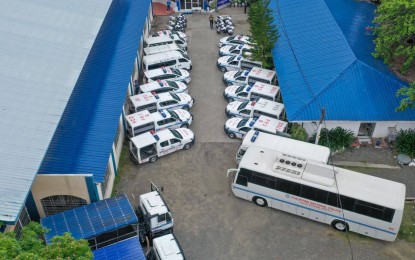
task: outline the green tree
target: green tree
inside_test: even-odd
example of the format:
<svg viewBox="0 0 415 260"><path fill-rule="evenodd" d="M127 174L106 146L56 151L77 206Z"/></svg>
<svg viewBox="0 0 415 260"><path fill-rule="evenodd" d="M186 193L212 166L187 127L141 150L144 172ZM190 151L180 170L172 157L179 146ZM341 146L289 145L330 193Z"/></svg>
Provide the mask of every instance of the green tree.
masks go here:
<svg viewBox="0 0 415 260"><path fill-rule="evenodd" d="M414 109L415 109L415 82L414 82L408 87L404 87L399 89L396 94L398 98L400 96L401 96L405 97L401 100L399 107L395 109L397 110L396 111L400 112L404 111L409 108Z"/></svg>
<svg viewBox="0 0 415 260"><path fill-rule="evenodd" d="M291 129L291 138L297 140L303 141L307 141L308 137L308 135L306 131L302 126L298 124L294 124Z"/></svg>
<svg viewBox="0 0 415 260"><path fill-rule="evenodd" d="M0 259L38 260L55 259L92 259L93 255L91 250L86 240L75 240L68 232L61 236L54 237L51 244L46 245L42 239L42 237L47 231L39 223L31 222L22 229L22 235L20 239L16 239L14 232L0 233Z"/></svg>
<svg viewBox="0 0 415 260"><path fill-rule="evenodd" d="M376 47L375 50L374 57L383 59L386 64L398 63L402 63L400 70L402 74L405 74L414 63L415 59L415 0L382 0L376 11L378 15L373 22L377 25L374 29L374 34L377 36L375 40Z"/></svg>
<svg viewBox="0 0 415 260"><path fill-rule="evenodd" d="M279 36L277 27L274 23L274 18L272 12L272 10L268 8L270 0L259 0L252 3L248 12L248 20L250 24L250 31L252 38L253 49L251 51L252 55L250 59L260 61L263 63L263 67L268 68L273 68L273 61L271 52L275 45L277 41Z"/></svg>

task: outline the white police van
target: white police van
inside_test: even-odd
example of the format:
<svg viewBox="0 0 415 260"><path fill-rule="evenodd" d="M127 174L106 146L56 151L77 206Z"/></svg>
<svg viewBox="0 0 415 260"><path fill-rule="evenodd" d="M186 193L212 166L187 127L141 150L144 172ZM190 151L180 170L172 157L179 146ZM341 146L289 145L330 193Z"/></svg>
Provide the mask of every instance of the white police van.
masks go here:
<svg viewBox="0 0 415 260"><path fill-rule="evenodd" d="M254 84L258 81L264 83L272 85L277 85L276 73L275 71L257 67L255 67L250 70L231 71L224 73L223 80L226 86L235 85L240 85L240 86L248 84Z"/></svg>
<svg viewBox="0 0 415 260"><path fill-rule="evenodd" d="M228 45L233 46L237 46L241 44L248 44L251 42L251 38L248 36L240 35L236 35L234 36L229 36L221 38L219 42L219 47L220 47Z"/></svg>
<svg viewBox="0 0 415 260"><path fill-rule="evenodd" d="M151 35L150 36L150 37L167 36L165 35L170 36L172 34L176 34L180 37L186 40L187 40L187 36L186 33L172 30L161 30L163 31L158 31L154 33Z"/></svg>
<svg viewBox="0 0 415 260"><path fill-rule="evenodd" d="M163 67L164 68L160 68L152 70L148 70L144 72L144 77L143 79L144 83L161 80L171 80L180 81L186 83L190 83L191 79L189 72L185 70L181 69L174 69Z"/></svg>
<svg viewBox="0 0 415 260"><path fill-rule="evenodd" d="M239 101L235 101L228 104L225 110L225 114L229 117L242 117L246 118L259 117L260 115L264 115L273 118L283 120L285 119L285 108L284 104L264 99L260 99L257 101L247 101L243 102Z"/></svg>
<svg viewBox="0 0 415 260"><path fill-rule="evenodd" d="M225 99L229 102L237 101L247 101L258 100L261 98L273 101L280 99L280 87L272 85L259 82L254 83L256 84L242 86L234 85L228 86L224 91L223 95Z"/></svg>
<svg viewBox="0 0 415 260"><path fill-rule="evenodd" d="M261 115L262 116L251 118L247 118L237 117L231 118L227 120L224 126L224 131L231 139L238 138L242 139L251 129L256 130L272 134L281 135L287 135L285 133L288 123L277 119Z"/></svg>
<svg viewBox="0 0 415 260"><path fill-rule="evenodd" d="M174 43L169 44L144 48L143 50L145 55L149 55L166 52L171 51L178 51L182 53L187 54L187 51L183 48Z"/></svg>
<svg viewBox="0 0 415 260"><path fill-rule="evenodd" d="M250 56L251 54L252 46L248 44L242 44L238 45L233 45L235 46L230 45L226 45L220 48L219 53L218 51L219 56L236 55Z"/></svg>
<svg viewBox="0 0 415 260"><path fill-rule="evenodd" d="M154 94L167 93L165 92L180 93L188 93L188 88L186 84L182 82L178 81L163 80L160 80L151 82L144 84L139 86L139 93L145 93L150 92Z"/></svg>
<svg viewBox="0 0 415 260"><path fill-rule="evenodd" d="M192 70L192 62L190 58L187 54L182 53L178 51L170 51L168 52L160 53L149 55L143 57L143 67L142 65L143 70L153 70L159 68L165 67L166 68Z"/></svg>
<svg viewBox="0 0 415 260"><path fill-rule="evenodd" d="M125 116L127 135L128 138L131 138L142 133L149 131L159 131L165 129L187 128L192 123L193 117L188 111L181 109L177 109L175 110L161 110L157 112L151 113L147 110L135 113Z"/></svg>
<svg viewBox="0 0 415 260"><path fill-rule="evenodd" d="M136 164L148 162L153 163L160 157L182 149L187 150L193 145L195 141L195 137L193 132L190 129L184 128L173 129L165 129L158 132L146 132L142 134L136 136L130 139L129 145L130 155L131 160Z"/></svg>
<svg viewBox="0 0 415 260"><path fill-rule="evenodd" d="M242 55L232 56L234 55L231 55L227 56L223 56L219 58L217 62L217 66L221 72L242 70L247 69L251 69L254 67L262 67L262 62L258 61L252 61L241 56Z"/></svg>
<svg viewBox="0 0 415 260"><path fill-rule="evenodd" d="M187 50L187 41L176 34L172 34L168 36L166 35L154 37L149 37L146 39L145 40L143 46L144 48L157 46L161 45L165 45L175 43L179 46Z"/></svg>
<svg viewBox="0 0 415 260"><path fill-rule="evenodd" d="M157 94L147 93L143 93L138 95L130 96L127 100L127 110L129 114L135 113L140 111L147 110L151 113L164 109L181 109L188 110L192 107L194 103L194 99L189 95L185 93L177 93L179 94L171 93L165 93Z"/></svg>

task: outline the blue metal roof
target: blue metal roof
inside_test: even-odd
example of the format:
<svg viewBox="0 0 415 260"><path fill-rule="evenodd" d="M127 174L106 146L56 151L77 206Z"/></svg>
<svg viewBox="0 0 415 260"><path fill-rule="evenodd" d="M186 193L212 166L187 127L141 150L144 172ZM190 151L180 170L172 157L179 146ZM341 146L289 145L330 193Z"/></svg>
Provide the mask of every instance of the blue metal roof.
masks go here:
<svg viewBox="0 0 415 260"><path fill-rule="evenodd" d="M7 223L15 223L24 204L32 183L46 153L79 76L112 1L110 0L92 0L88 1L80 0L26 0L12 1L2 0L0 4L0 133L0 180L0 221Z"/></svg>
<svg viewBox="0 0 415 260"><path fill-rule="evenodd" d="M97 38L66 108L63 116L39 171L41 174L89 173L93 174L95 182L102 182L105 175L106 169L116 132L131 75L133 71L133 66L143 29L150 5L150 0L113 0L112 4Z"/></svg>
<svg viewBox="0 0 415 260"><path fill-rule="evenodd" d="M42 226L50 230L49 232L45 234L46 242L51 243L53 237L62 235L66 232L70 232L75 239L87 239L92 238L104 233L116 230L131 224L137 223L138 219L133 208L125 194L117 196L60 213L41 219Z"/></svg>
<svg viewBox="0 0 415 260"><path fill-rule="evenodd" d="M278 26L280 37L273 51L273 55L283 98L289 121L296 121L319 120L322 106L326 108L326 120L380 121L395 120L415 120L415 115L414 111L398 112L394 111L400 100L395 97L396 90L405 85L390 72L384 63L370 55L374 49L373 37L365 28L370 25L374 17L374 8L373 4L358 1L342 0L311 0L307 1L297 0L271 0L270 6L275 12L275 21Z"/></svg>
<svg viewBox="0 0 415 260"><path fill-rule="evenodd" d="M122 241L94 251L93 250L94 260L145 260L146 258L140 244L139 239L136 235L135 237L130 238Z"/></svg>

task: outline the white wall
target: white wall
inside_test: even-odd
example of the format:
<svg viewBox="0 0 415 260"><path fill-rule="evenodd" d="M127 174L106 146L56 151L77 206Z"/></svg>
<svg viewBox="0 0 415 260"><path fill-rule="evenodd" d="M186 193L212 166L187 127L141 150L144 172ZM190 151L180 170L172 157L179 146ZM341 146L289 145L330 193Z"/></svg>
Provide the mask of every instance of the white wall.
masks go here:
<svg viewBox="0 0 415 260"><path fill-rule="evenodd" d="M415 121L382 121L380 122L376 122L376 126L373 135L373 137L387 137L389 132L388 133L388 128L391 127L395 127L397 132L402 129L405 130L411 128L415 129Z"/></svg>
<svg viewBox="0 0 415 260"><path fill-rule="evenodd" d="M335 128L338 126L342 127L342 128L350 130L355 133L356 137L359 129L360 123L361 122L347 121L326 121L323 123L323 127L329 129ZM302 123L310 138L311 137L312 137L315 132L316 134L318 127L318 121L307 121ZM300 123L301 125L301 122L297 122Z"/></svg>

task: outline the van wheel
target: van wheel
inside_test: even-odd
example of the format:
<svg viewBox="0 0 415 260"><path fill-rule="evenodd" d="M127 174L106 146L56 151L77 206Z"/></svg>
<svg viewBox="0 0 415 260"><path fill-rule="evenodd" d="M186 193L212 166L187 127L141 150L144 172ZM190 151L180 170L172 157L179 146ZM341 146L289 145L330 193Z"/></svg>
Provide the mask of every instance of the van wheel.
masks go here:
<svg viewBox="0 0 415 260"><path fill-rule="evenodd" d="M183 149L186 150L190 149L191 148L191 144L189 143L188 143L184 145Z"/></svg>
<svg viewBox="0 0 415 260"><path fill-rule="evenodd" d="M149 161L151 163L153 163L157 161L157 156L154 156L150 158Z"/></svg>
<svg viewBox="0 0 415 260"><path fill-rule="evenodd" d="M339 220L334 220L331 224L332 227L338 231L344 232L349 230L349 227L347 223L343 221Z"/></svg>
<svg viewBox="0 0 415 260"><path fill-rule="evenodd" d="M264 200L264 198L255 196L256 197L253 197L252 201L258 206L263 207L267 206L267 202L265 198Z"/></svg>
<svg viewBox="0 0 415 260"><path fill-rule="evenodd" d="M188 128L190 126L187 124L183 124L182 123L181 128Z"/></svg>
<svg viewBox="0 0 415 260"><path fill-rule="evenodd" d="M229 103L234 101L234 99L232 98L228 98L228 101Z"/></svg>
<svg viewBox="0 0 415 260"><path fill-rule="evenodd" d="M220 71L222 72L226 72L227 71L226 67L220 67Z"/></svg>
<svg viewBox="0 0 415 260"><path fill-rule="evenodd" d="M189 111L189 107L187 106L185 106L181 109L188 111Z"/></svg>
<svg viewBox="0 0 415 260"><path fill-rule="evenodd" d="M138 165L138 162L132 154L130 154L130 160L136 165Z"/></svg>
<svg viewBox="0 0 415 260"><path fill-rule="evenodd" d="M236 136L233 132L229 132L231 133L228 133L228 136L232 139L236 138Z"/></svg>

